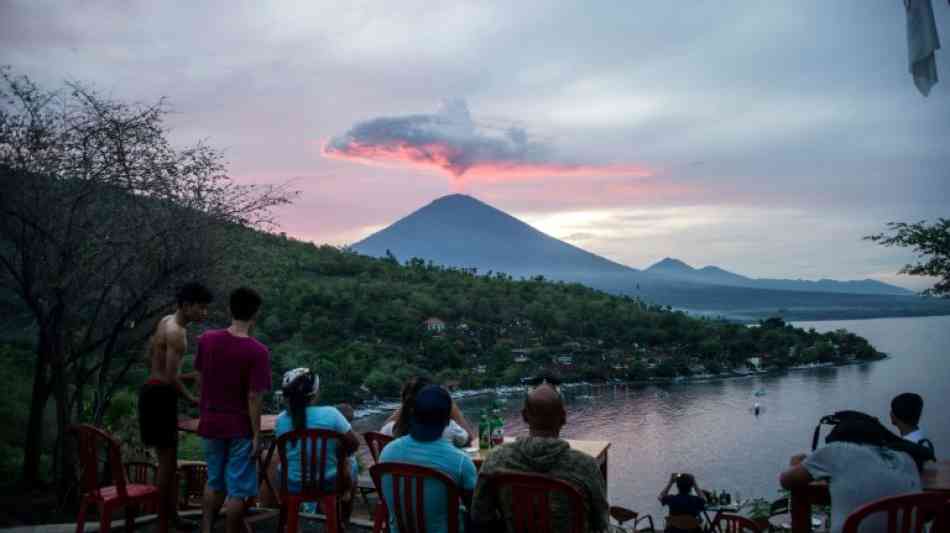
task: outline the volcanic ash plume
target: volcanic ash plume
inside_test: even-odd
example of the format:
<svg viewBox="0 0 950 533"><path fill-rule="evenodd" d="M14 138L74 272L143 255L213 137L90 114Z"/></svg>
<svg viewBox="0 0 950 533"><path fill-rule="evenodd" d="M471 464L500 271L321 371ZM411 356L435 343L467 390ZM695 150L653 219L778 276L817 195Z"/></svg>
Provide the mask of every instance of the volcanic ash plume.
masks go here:
<svg viewBox="0 0 950 533"><path fill-rule="evenodd" d="M322 150L326 157L352 160L365 163L389 162L436 168L458 178L463 176L503 178L508 177L616 175L645 176L651 174L645 168L634 165L597 165L570 163L557 160L553 149L546 144L530 140L524 128L512 127L505 129L479 127L473 120L464 100L451 100L443 103L436 113L377 118L358 123L345 134L331 139Z"/></svg>

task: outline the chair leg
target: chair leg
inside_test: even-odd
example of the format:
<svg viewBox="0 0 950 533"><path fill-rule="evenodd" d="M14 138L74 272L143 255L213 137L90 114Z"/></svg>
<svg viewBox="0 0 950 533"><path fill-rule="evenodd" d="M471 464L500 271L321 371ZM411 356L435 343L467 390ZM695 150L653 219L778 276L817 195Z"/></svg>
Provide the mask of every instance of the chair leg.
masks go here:
<svg viewBox="0 0 950 533"><path fill-rule="evenodd" d="M381 533L388 530L387 513L381 499L377 504L374 511L374 516L373 533Z"/></svg>
<svg viewBox="0 0 950 533"><path fill-rule="evenodd" d="M321 507L324 507L323 511L326 518L326 529L328 533L340 533L341 528L339 506L339 500L335 497L326 497L321 502Z"/></svg>
<svg viewBox="0 0 950 533"><path fill-rule="evenodd" d="M79 511L77 516L76 531L75 533L83 533L88 506L88 502L83 499L80 504Z"/></svg>
<svg viewBox="0 0 950 533"><path fill-rule="evenodd" d="M109 533L111 529L111 524L112 506L102 505L100 508L100 533Z"/></svg>
<svg viewBox="0 0 950 533"><path fill-rule="evenodd" d="M295 499L290 499L289 504L287 520L287 528L286 533L299 533L299 509L300 501Z"/></svg>
<svg viewBox="0 0 950 533"><path fill-rule="evenodd" d="M136 511L136 505L134 504L132 505L127 505L125 508L125 529L127 533L133 533L134 531Z"/></svg>

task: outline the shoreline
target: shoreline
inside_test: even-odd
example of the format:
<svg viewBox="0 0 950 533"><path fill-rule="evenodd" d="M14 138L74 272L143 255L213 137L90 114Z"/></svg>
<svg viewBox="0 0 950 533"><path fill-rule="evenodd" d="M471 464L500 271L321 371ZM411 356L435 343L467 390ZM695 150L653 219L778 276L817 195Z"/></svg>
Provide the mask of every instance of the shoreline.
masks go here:
<svg viewBox="0 0 950 533"><path fill-rule="evenodd" d="M890 359L890 355L884 354L879 358L863 361L856 360L838 363L818 363L807 365L799 365L780 369L776 368L765 370L751 371L742 373L700 374L692 376L680 376L672 378L653 378L646 380L635 380L612 382L594 383L583 381L562 383L561 389L571 389L587 387L636 386L663 385L680 385L721 381L782 374L787 372L841 367L873 363ZM501 386L493 388L456 390L451 393L452 399L460 401L492 395L502 397L511 397L525 392L527 386ZM400 403L392 401L383 401L355 409L354 418L359 419L390 412L399 407Z"/></svg>

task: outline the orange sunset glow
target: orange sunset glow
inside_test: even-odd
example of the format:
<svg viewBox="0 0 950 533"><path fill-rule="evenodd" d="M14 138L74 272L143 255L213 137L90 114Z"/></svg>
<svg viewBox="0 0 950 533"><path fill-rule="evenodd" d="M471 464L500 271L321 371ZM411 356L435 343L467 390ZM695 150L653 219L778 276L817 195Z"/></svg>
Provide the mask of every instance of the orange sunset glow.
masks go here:
<svg viewBox="0 0 950 533"><path fill-rule="evenodd" d="M458 162L464 154L461 150L446 143L430 143L422 145L415 145L404 142L395 142L379 145L362 144L354 141L348 144L345 151L324 143L322 154L328 158L351 161L366 165L383 164L404 165L409 167L434 170L446 173L456 178L467 178L486 183L546 177L625 176L634 177L651 177L656 173L641 165L631 164L573 164L549 162L530 162L482 160L466 165Z"/></svg>

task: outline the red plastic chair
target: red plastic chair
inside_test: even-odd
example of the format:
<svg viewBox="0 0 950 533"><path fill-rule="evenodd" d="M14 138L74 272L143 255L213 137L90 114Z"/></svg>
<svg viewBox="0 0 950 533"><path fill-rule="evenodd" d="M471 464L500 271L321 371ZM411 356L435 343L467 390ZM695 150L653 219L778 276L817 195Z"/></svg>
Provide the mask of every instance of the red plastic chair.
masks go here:
<svg viewBox="0 0 950 533"><path fill-rule="evenodd" d="M869 517L886 512L888 533L923 533L926 522L933 520L930 532L943 532L950 531L950 494L937 492L923 492L879 499L869 503L857 509L850 514L843 524L842 533L857 533L862 522Z"/></svg>
<svg viewBox="0 0 950 533"><path fill-rule="evenodd" d="M447 533L459 533L459 508L461 493L456 484L449 476L438 470L411 464L392 462L383 462L370 467L370 472L377 490L380 495L380 505L384 511L384 516L391 516L400 533L426 533L424 501L425 479L433 479L442 483L446 492L447 512ZM390 485L393 502L392 510L383 497L384 481ZM389 527L384 519L383 524L374 524L374 533L379 533Z"/></svg>
<svg viewBox="0 0 950 533"><path fill-rule="evenodd" d="M138 461L125 462L126 481L133 484L152 485L158 485L158 466L151 463ZM146 514L157 514L158 508L150 503L144 503L141 507L142 512Z"/></svg>
<svg viewBox="0 0 950 533"><path fill-rule="evenodd" d="M373 464L378 464L380 454L386 445L394 440L394 437L377 432L363 432L363 436L372 457Z"/></svg>
<svg viewBox="0 0 950 533"><path fill-rule="evenodd" d="M363 433L363 436L371 455L372 459L374 465L379 463L380 454L387 444L395 440L395 437L381 433L372 431ZM374 530L384 530L387 526L386 521L386 513L385 508L381 505L377 503L374 513ZM361 486L361 490L364 500L368 502Z"/></svg>
<svg viewBox="0 0 950 533"><path fill-rule="evenodd" d="M511 489L511 526L516 533L539 533L552 531L551 508L551 494L558 493L567 498L569 508L578 511L572 513L570 532L575 533L582 533L586 531L586 504L582 494L574 485L559 479L539 474L506 472L488 475L486 489L495 495L496 506L498 503L498 493L504 489Z"/></svg>
<svg viewBox="0 0 950 533"><path fill-rule="evenodd" d="M751 531L755 533L763 533L764 529L760 526L750 519L742 516L724 513L719 515L712 527L713 531L717 531L720 533L742 533L746 531Z"/></svg>
<svg viewBox="0 0 950 533"><path fill-rule="evenodd" d="M134 528L135 508L141 506L150 506L156 510L162 504L158 486L150 484L128 483L122 462L119 442L109 434L91 425L84 424L71 426L67 429L76 436L79 448L82 493L75 533L83 533L86 515L89 505L96 505L98 509L101 533L110 532L112 512L119 508L125 508L126 530L131 532ZM113 485L99 487L99 449L104 445ZM167 517L161 516L164 527Z"/></svg>
<svg viewBox="0 0 950 533"><path fill-rule="evenodd" d="M326 530L330 533L337 533L343 529L339 496L346 491L342 475L348 464L343 446L343 434L334 431L318 429L305 429L292 431L281 436L276 442L281 465L280 496L281 503L278 533L283 533L285 524L289 533L298 533L300 503L317 502L326 518ZM287 446L292 444L298 447L300 460L300 491L296 493L289 493ZM325 490L328 443L335 440L337 475L331 490Z"/></svg>

